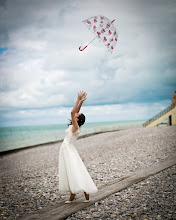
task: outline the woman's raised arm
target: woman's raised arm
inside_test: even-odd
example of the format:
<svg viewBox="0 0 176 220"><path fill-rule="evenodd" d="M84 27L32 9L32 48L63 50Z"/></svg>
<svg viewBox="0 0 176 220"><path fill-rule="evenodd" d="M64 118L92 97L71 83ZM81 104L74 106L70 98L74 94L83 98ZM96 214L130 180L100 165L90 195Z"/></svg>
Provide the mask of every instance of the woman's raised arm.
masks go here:
<svg viewBox="0 0 176 220"><path fill-rule="evenodd" d="M88 93L81 91L83 92L79 92L78 95L76 102L71 112L72 123L74 128L73 130L77 130L78 129L78 125L75 114L79 112L83 102L88 98L86 98L87 94Z"/></svg>

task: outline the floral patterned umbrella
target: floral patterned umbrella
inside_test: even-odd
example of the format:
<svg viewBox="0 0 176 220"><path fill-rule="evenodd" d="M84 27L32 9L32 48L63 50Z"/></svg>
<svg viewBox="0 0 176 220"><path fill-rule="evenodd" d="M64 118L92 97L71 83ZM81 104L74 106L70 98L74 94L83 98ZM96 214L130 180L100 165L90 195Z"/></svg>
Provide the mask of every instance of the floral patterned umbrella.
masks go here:
<svg viewBox="0 0 176 220"><path fill-rule="evenodd" d="M116 20L111 21L107 18L104 16L98 15L100 16L94 16L87 19L83 21L82 21L96 36L91 42L82 49L79 46L79 50L82 51L94 40L97 38L102 41L108 50L109 51L112 53L113 52L116 45L117 44L118 36L115 26L114 27L113 22Z"/></svg>

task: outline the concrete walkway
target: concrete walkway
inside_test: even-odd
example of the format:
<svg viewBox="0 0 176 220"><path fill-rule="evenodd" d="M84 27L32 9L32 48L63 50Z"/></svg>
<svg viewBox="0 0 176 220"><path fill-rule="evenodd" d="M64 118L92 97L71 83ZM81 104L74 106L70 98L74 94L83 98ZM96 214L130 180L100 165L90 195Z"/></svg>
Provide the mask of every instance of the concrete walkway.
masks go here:
<svg viewBox="0 0 176 220"><path fill-rule="evenodd" d="M34 219L40 220L38 219L47 220L57 220L62 219L67 217L73 213L75 213L84 208L91 205L100 200L112 194L122 190L133 184L143 180L150 176L155 174L172 166L176 164L176 157L173 157L166 161L158 163L142 170L138 171L126 176L109 183L99 188L99 191L95 194L90 196L90 202L88 203L83 203L84 199L84 197L82 196L77 198L74 202L70 204L66 204L63 202L59 202L52 206L44 208L43 209L31 214L26 215L19 219L24 220L36 220Z"/></svg>

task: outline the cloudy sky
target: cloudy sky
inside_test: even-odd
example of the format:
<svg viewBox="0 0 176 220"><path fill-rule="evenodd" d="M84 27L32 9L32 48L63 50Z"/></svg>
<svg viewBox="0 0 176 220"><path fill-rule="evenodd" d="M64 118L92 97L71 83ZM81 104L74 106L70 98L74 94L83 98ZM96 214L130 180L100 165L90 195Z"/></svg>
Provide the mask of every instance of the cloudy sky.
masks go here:
<svg viewBox="0 0 176 220"><path fill-rule="evenodd" d="M67 123L70 116L70 111L76 100L77 92L83 90L89 93L81 111L86 114L87 122L100 121L147 120L171 104L172 95L176 89L176 18L176 1L168 0L126 0L122 1L118 0L44 0L0 0L0 126L30 125ZM81 21L96 15L104 15L111 20L115 19L115 25L119 36L117 45L113 53L109 53L106 49L97 39L85 50L81 53L78 48L87 44L94 36Z"/></svg>

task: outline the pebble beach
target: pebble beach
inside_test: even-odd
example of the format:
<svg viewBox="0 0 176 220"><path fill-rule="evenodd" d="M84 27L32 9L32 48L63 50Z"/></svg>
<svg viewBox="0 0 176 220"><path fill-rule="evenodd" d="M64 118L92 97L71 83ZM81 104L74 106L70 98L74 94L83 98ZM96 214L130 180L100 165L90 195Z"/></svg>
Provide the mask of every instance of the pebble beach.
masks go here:
<svg viewBox="0 0 176 220"><path fill-rule="evenodd" d="M99 187L118 178L125 176L138 170L144 169L159 162L165 161L176 155L176 126L161 126L150 128L132 128L119 131L103 133L84 138L78 139L75 146L87 169L98 188ZM70 193L60 193L58 189L58 159L61 143L54 143L26 149L0 157L0 175L1 179L0 188L0 205L0 219L17 219L29 213L34 213L35 211L54 204L58 202L67 200ZM145 219L176 219L176 213L175 209L176 201L176 167L175 165L156 174L121 191L111 195L90 206L71 215L66 219Z"/></svg>

